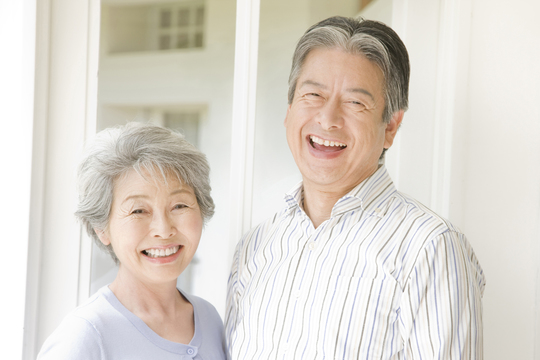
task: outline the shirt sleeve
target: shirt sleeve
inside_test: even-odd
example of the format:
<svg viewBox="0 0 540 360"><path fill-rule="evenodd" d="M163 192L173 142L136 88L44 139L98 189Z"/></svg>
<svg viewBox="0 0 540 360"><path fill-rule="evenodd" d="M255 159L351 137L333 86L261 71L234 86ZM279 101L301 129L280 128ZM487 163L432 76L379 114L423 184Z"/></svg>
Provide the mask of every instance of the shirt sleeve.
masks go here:
<svg viewBox="0 0 540 360"><path fill-rule="evenodd" d="M237 323L237 317L239 314L239 305L238 300L240 296L239 291L240 291L238 274L239 268L239 258L243 241L240 241L237 245L233 259L233 262L230 275L228 281L225 322L225 328L227 348L230 353L231 337L234 335Z"/></svg>
<svg viewBox="0 0 540 360"><path fill-rule="evenodd" d="M421 251L406 284L401 302L399 319L404 346L405 359L448 359L477 360L483 359L482 297L485 281L481 267L464 235L454 231L447 231L428 243Z"/></svg>
<svg viewBox="0 0 540 360"><path fill-rule="evenodd" d="M47 339L43 345L38 355L37 360L106 360L107 358L103 350L102 340L100 335L92 325L84 319L73 315L68 315L61 324Z"/></svg>

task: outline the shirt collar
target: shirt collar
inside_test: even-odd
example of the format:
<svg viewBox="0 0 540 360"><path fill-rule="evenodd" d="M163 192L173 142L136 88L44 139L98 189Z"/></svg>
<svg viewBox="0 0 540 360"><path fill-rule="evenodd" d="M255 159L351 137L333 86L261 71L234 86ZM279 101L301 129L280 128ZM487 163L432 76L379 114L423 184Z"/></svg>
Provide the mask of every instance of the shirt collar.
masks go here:
<svg viewBox="0 0 540 360"><path fill-rule="evenodd" d="M303 205L303 181L301 181L295 185L290 191L285 194L284 198L286 202L288 210L292 210L294 208L298 207L302 209L303 208L302 203Z"/></svg>
<svg viewBox="0 0 540 360"><path fill-rule="evenodd" d="M337 201L332 210L332 217L360 207L365 212L370 215L377 216L382 218L388 209L389 204L386 200L396 191L395 187L384 165L381 165L376 172L366 179ZM284 196L289 210L298 207L302 210L303 198L303 182L301 181Z"/></svg>

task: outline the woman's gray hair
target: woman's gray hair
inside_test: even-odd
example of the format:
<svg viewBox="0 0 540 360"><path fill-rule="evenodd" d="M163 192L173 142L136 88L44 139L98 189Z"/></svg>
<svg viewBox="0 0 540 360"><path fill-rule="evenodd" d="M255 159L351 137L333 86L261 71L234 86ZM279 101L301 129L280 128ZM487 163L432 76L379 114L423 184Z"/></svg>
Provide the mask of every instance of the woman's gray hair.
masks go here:
<svg viewBox="0 0 540 360"><path fill-rule="evenodd" d="M383 121L388 123L395 112L408 109L408 93L410 70L408 54L404 44L396 33L390 28L382 23L375 21L335 16L319 22L306 31L298 43L293 58L293 62L289 80L289 86L288 101L290 105L293 101L297 83L305 60L309 53L316 48L337 48L352 54L360 54L376 64L381 70L385 80L384 89L385 107L383 113Z"/></svg>
<svg viewBox="0 0 540 360"><path fill-rule="evenodd" d="M205 155L184 139L182 134L160 126L132 122L120 127L106 129L98 133L92 143L88 146L86 155L79 168L78 175L79 197L78 207L75 215L81 222L90 236L98 246L110 254L116 263L118 260L111 245L105 246L99 239L94 229L105 230L109 223L115 181L120 177L133 169L143 176L149 173L153 175L160 175L165 182L167 176L176 176L181 182L190 186L194 191L201 213L202 218L205 222L211 218L214 212L214 203L210 194L209 173L210 169Z"/></svg>

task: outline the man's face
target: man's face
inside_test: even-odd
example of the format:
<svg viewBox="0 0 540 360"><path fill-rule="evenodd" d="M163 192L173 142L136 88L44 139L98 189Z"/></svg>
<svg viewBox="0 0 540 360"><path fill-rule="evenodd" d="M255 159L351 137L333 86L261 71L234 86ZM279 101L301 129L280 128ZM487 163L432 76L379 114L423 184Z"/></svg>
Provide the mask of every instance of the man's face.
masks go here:
<svg viewBox="0 0 540 360"><path fill-rule="evenodd" d="M362 55L353 55L338 49L314 49L308 54L298 79L293 101L288 107L285 124L288 143L296 163L303 176L305 186L316 186L323 190L347 192L373 173L378 168L378 160L384 148L390 148L404 112L395 113L389 124L383 123L384 97L383 91L384 81L383 74L377 66Z"/></svg>

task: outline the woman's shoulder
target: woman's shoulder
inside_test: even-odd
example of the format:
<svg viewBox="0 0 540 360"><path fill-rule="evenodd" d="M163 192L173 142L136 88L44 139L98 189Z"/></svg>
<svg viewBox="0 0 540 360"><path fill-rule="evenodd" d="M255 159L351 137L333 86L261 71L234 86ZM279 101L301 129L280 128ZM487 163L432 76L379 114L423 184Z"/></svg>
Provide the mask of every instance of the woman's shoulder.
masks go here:
<svg viewBox="0 0 540 360"><path fill-rule="evenodd" d="M100 329L105 326L104 322L110 315L110 310L104 295L107 289L101 289L78 307L66 315L60 324L48 338L43 345L38 356L38 360L59 359L90 359L103 358L103 339Z"/></svg>
<svg viewBox="0 0 540 360"><path fill-rule="evenodd" d="M59 359L98 359L103 358L103 343L101 335L92 322L92 318L88 318L83 314L89 312L85 309L78 308L66 316L55 330L47 339L43 345L38 356L38 360Z"/></svg>
<svg viewBox="0 0 540 360"><path fill-rule="evenodd" d="M194 307L194 311L198 317L202 320L211 321L222 323L221 317L219 315L215 307L208 301L200 297L186 293L181 291L182 293Z"/></svg>

